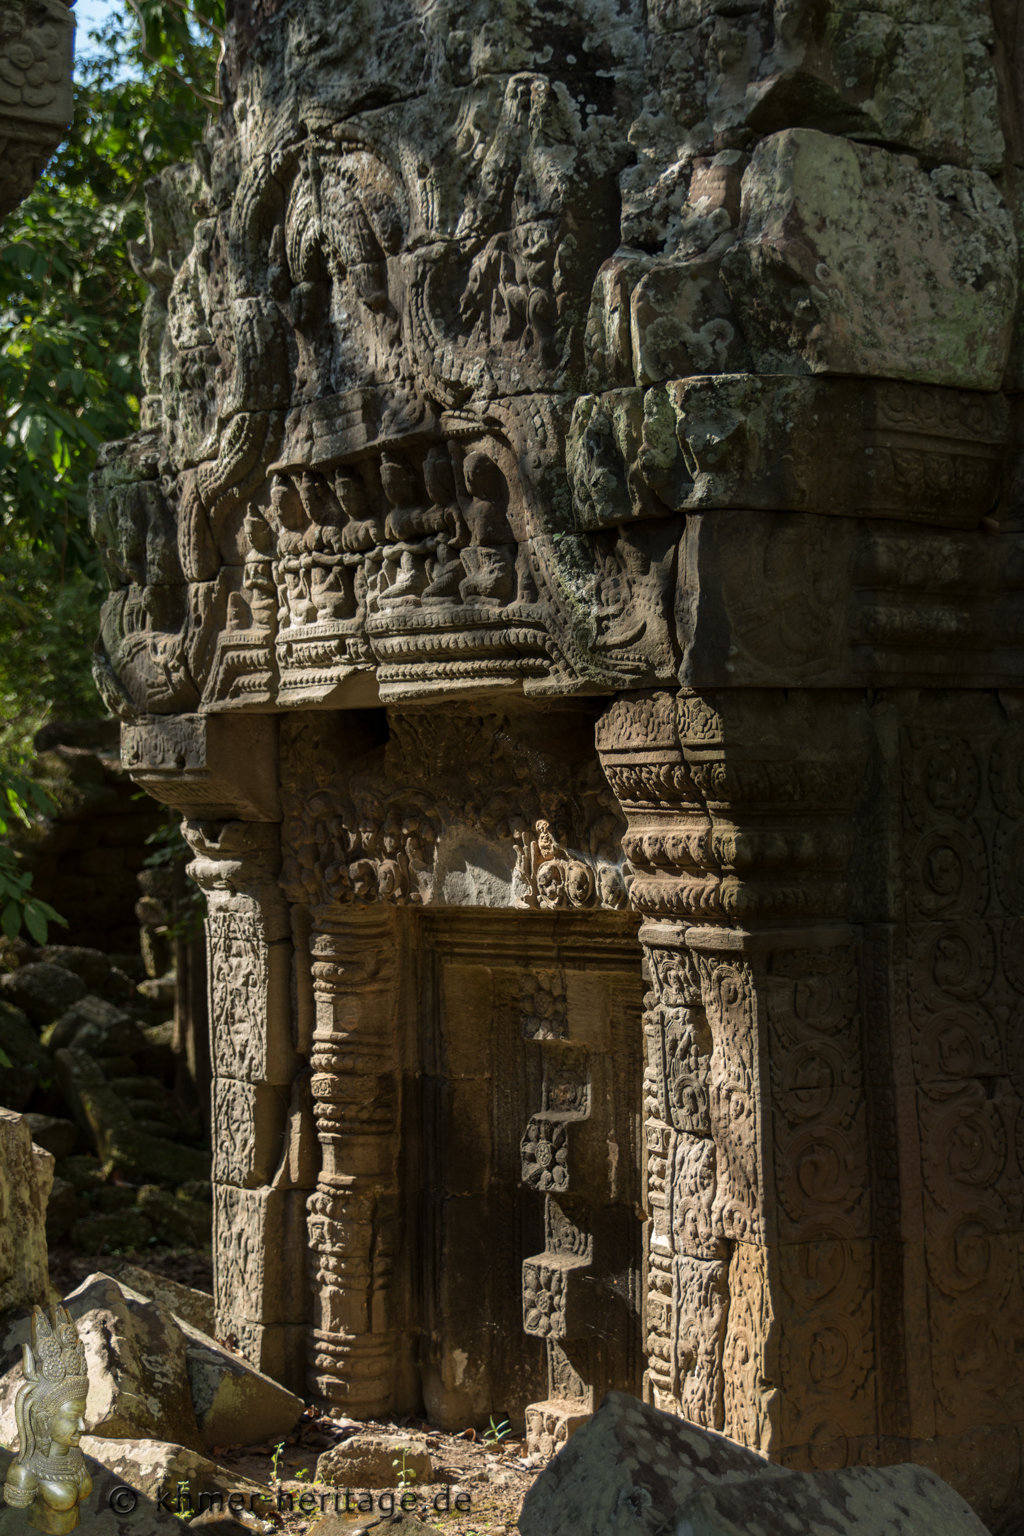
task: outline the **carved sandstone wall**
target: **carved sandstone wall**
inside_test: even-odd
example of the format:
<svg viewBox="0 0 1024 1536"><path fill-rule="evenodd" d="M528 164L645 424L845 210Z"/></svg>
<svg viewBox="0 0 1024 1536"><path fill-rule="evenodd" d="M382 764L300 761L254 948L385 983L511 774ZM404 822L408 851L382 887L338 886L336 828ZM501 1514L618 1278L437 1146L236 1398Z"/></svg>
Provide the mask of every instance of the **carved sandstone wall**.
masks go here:
<svg viewBox="0 0 1024 1536"><path fill-rule="evenodd" d="M111 580L98 657L100 687L122 716L125 761L141 784L183 811L210 907L220 1325L257 1361L353 1414L426 1405L445 1423L506 1406L542 1445L561 1440L607 1387L628 1388L795 1467L915 1459L936 1466L997 1526L1024 1506L1024 1401L1007 1364L1024 1327L1021 1004L1022 333L1017 285L1022 182L1020 55L1013 6L793 0L346 4L236 6L225 119L195 160L151 188L144 432L105 451L93 516Z"/></svg>

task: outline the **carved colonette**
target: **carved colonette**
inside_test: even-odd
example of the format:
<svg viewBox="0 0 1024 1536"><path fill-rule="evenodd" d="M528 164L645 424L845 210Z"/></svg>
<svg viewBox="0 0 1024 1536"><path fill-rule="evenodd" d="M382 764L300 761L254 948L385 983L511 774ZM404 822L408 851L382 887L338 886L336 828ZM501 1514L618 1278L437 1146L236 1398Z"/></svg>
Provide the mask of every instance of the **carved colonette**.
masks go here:
<svg viewBox="0 0 1024 1536"><path fill-rule="evenodd" d="M866 12L852 0L548 5L390 0L371 21L336 2L239 4L226 61L227 110L198 157L150 188L143 432L103 455L92 517L110 579L96 668L141 780L189 814L211 896L212 976L227 1039L241 1008L266 1048L245 1063L221 1054L223 1123L273 1128L256 1160L227 1153L218 1167L218 1231L289 1234L282 1295L219 1260L221 1322L344 1412L424 1404L444 1423L506 1404L540 1446L558 1442L606 1386L645 1387L653 1399L795 1465L912 1457L938 1466L994 1525L1021 1509L1023 1404L999 1371L1021 1328L1019 872L1022 533L1019 45L1002 1ZM267 982L228 998L246 944ZM495 1341L494 1319L523 1329L515 1361ZM460 1271L459 1252L476 1255L479 1287Z"/></svg>

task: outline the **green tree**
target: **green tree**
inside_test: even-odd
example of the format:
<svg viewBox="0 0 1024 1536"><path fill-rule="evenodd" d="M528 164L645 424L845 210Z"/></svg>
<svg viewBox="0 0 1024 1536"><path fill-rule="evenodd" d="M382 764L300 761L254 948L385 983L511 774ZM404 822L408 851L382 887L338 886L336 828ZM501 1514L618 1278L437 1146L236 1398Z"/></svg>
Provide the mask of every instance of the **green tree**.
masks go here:
<svg viewBox="0 0 1024 1536"><path fill-rule="evenodd" d="M87 482L99 445L137 430L139 411L138 341L144 288L131 267L131 245L144 234L144 184L151 175L192 153L214 107L224 0L126 0L108 23L77 49L74 125L30 196L7 220L0 236L0 664L0 809L22 818L40 808L24 777L33 734L49 715L102 715L90 676L91 646L103 584L87 527ZM35 937L40 923L30 921L31 897L7 844L8 818L0 816L0 923L9 933L20 911Z"/></svg>

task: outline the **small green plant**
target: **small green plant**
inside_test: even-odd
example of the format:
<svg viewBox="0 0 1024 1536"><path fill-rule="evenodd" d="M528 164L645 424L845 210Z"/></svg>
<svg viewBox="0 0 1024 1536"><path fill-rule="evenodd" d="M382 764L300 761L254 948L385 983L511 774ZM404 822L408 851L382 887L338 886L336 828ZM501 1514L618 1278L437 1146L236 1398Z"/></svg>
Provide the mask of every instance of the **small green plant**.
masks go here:
<svg viewBox="0 0 1024 1536"><path fill-rule="evenodd" d="M176 1486L177 1490L177 1495L175 1503L175 1514L182 1522L187 1524L194 1516L196 1512L191 1506L190 1487L188 1480L179 1480Z"/></svg>
<svg viewBox="0 0 1024 1536"><path fill-rule="evenodd" d="M400 1456L393 1458L392 1464L396 1471L396 1480L400 1489L403 1493L416 1478L416 1470L407 1465L408 1447L402 1447Z"/></svg>
<svg viewBox="0 0 1024 1536"><path fill-rule="evenodd" d="M272 1476L275 1482L279 1480L279 1468L285 1445L284 1440L277 1443L274 1447L271 1459L272 1472Z"/></svg>
<svg viewBox="0 0 1024 1536"><path fill-rule="evenodd" d="M490 1415L489 1430L484 1432L482 1439L484 1444L498 1446L511 1432L511 1422L506 1418L496 1422L494 1416Z"/></svg>
<svg viewBox="0 0 1024 1536"><path fill-rule="evenodd" d="M310 1478L310 1470L308 1467L304 1467L297 1470L294 1474L295 1481L304 1481Z"/></svg>

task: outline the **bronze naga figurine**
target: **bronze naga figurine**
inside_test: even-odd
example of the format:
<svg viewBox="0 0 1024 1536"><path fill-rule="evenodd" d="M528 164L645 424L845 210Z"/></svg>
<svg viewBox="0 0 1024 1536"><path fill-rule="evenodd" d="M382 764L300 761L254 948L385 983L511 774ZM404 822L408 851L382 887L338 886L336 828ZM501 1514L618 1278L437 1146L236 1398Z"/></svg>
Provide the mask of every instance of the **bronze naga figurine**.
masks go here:
<svg viewBox="0 0 1024 1536"><path fill-rule="evenodd" d="M24 1382L15 1401L20 1450L8 1470L3 1492L7 1504L27 1510L27 1520L39 1530L61 1536L79 1524L79 1505L91 1493L92 1481L78 1442L83 1430L88 1385L84 1350L74 1322L65 1307L57 1305L47 1313L37 1306L32 1313L31 1344L24 1345Z"/></svg>

